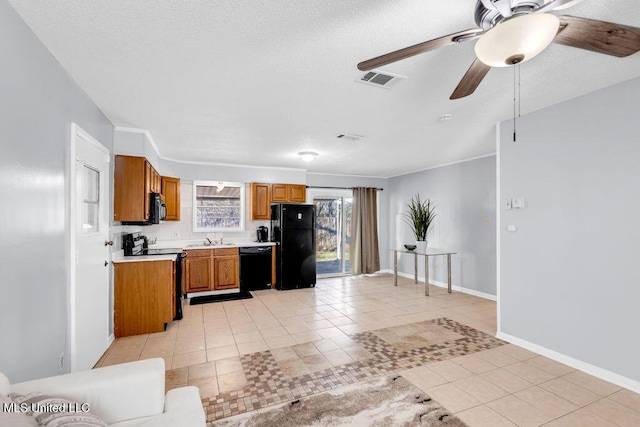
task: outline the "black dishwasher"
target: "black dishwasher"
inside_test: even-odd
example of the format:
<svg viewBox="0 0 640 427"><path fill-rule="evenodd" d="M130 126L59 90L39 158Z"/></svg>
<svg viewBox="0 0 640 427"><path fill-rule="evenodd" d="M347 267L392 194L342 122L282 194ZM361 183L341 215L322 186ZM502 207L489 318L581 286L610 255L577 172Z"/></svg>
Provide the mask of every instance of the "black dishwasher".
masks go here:
<svg viewBox="0 0 640 427"><path fill-rule="evenodd" d="M272 246L252 246L250 247L239 247L240 269L240 291L247 291L268 289L271 287L272 263Z"/></svg>

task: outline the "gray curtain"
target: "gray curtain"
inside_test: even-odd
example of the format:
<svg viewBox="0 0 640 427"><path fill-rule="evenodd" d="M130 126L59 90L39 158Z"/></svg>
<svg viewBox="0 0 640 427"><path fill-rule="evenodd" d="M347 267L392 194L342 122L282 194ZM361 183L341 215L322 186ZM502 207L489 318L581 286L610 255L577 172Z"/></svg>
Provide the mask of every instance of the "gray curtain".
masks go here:
<svg viewBox="0 0 640 427"><path fill-rule="evenodd" d="M353 274L363 274L372 273L380 270L377 222L377 188L372 188L357 187L353 189L353 200L351 226L350 255L350 272Z"/></svg>

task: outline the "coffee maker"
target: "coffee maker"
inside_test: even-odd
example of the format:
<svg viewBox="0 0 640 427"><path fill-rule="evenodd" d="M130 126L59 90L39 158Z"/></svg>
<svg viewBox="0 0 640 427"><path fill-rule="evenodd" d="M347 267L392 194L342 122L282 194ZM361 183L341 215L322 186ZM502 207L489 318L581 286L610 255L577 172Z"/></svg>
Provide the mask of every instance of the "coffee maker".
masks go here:
<svg viewBox="0 0 640 427"><path fill-rule="evenodd" d="M267 242L268 240L268 228L265 226L261 226L256 229L257 236L257 242Z"/></svg>

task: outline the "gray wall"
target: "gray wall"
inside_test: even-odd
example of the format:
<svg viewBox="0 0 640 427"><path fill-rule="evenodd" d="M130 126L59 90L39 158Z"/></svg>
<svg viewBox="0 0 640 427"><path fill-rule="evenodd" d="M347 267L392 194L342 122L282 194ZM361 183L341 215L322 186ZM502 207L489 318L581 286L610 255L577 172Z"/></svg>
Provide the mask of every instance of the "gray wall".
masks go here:
<svg viewBox="0 0 640 427"><path fill-rule="evenodd" d="M389 251L389 202L390 192L388 186L388 179L383 178L359 176L339 175L333 175L310 173L306 177L308 186L347 187L373 187L384 189L378 192L378 210L380 266L382 270L391 268L388 255Z"/></svg>
<svg viewBox="0 0 640 427"><path fill-rule="evenodd" d="M69 354L67 339L67 286L69 275L68 234L68 190L67 173L71 121L75 122L110 149L112 138L112 125L74 82L5 0L0 0L0 56L3 60L0 69L0 148L0 236L0 266L2 289L0 301L0 368L13 382L58 374L58 357L62 352Z"/></svg>
<svg viewBox="0 0 640 427"><path fill-rule="evenodd" d="M640 97L640 78L527 115L517 120L517 142L512 142L512 124L508 122L501 124L500 155L500 191L502 201L507 197L525 197L525 210L501 210L500 253L500 285L499 305L501 332L640 382L640 347L637 339L640 322L640 270L637 266L640 255L640 228L637 223L640 210L640 157L638 101ZM517 232L506 232L509 224L517 226Z"/></svg>
<svg viewBox="0 0 640 427"><path fill-rule="evenodd" d="M406 204L419 192L421 199L430 198L437 206L436 210L437 216L427 238L429 247L455 250L457 254L452 256L452 284L473 291L496 296L496 157L491 156L396 177L389 179L390 206L389 237L390 247L401 248L404 243L415 243L415 239L408 225L404 222L402 214L406 212ZM435 257L430 260L430 280L447 283L446 257ZM413 256L401 254L398 271L413 275L414 267ZM424 276L424 266L419 262L419 275ZM392 266L392 254L386 254Z"/></svg>

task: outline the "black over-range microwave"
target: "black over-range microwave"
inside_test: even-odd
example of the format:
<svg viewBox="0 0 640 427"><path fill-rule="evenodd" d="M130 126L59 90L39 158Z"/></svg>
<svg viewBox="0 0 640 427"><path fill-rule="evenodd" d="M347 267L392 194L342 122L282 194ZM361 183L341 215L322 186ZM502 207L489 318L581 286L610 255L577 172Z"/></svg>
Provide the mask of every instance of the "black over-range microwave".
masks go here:
<svg viewBox="0 0 640 427"><path fill-rule="evenodd" d="M150 193L149 216L148 220L144 221L122 221L122 225L145 225L158 224L166 219L167 211L166 205L161 194L152 192Z"/></svg>
<svg viewBox="0 0 640 427"><path fill-rule="evenodd" d="M155 193L151 192L150 195L150 207L149 224L157 224L166 219L167 210L166 205L160 193Z"/></svg>

